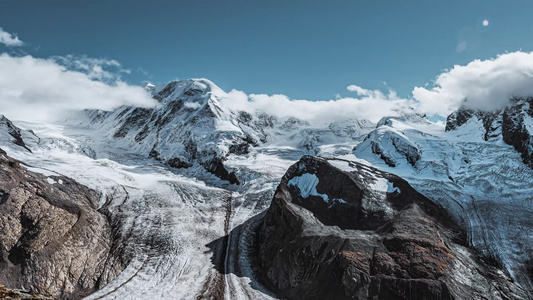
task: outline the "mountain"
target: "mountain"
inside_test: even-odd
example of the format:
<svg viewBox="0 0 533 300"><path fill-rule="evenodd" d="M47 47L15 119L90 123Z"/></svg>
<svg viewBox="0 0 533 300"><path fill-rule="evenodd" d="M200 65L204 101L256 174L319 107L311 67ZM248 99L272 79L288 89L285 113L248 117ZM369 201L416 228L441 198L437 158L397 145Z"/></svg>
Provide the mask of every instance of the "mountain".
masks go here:
<svg viewBox="0 0 533 300"><path fill-rule="evenodd" d="M267 144L282 144L286 146L295 146L303 148L310 152L316 151L316 146L325 142L338 141L349 141L359 138L370 122L363 120L349 120L333 123L324 128L316 128L307 122L293 117L282 119L263 113L252 113L244 111L235 111L220 104L221 100L227 97L226 93L208 79L189 79L155 87L147 86L160 105L154 109L123 107L113 112L93 111L89 112L86 121L81 123L104 131L104 135L111 137L118 143L122 143L137 152L164 162L173 168L188 168L198 165L222 179L234 183L240 183L235 174L224 165L229 155L247 155L251 148Z"/></svg>
<svg viewBox="0 0 533 300"><path fill-rule="evenodd" d="M512 98L508 106L501 110L489 112L472 110L464 106L455 111L447 118L446 127L446 131L453 131L468 123L476 122L482 122L484 130L484 140L502 140L506 143L513 146L521 155L524 163L533 168L533 98Z"/></svg>
<svg viewBox="0 0 533 300"><path fill-rule="evenodd" d="M413 189L407 182L396 176L352 161L305 156L290 168L282 179L270 207L265 216L257 239L263 276L269 280L272 287L283 299L460 299L467 295L471 299L480 299L490 295L491 299L521 299L528 296L500 270L477 257L475 252L468 249L464 232L452 222L446 211Z"/></svg>
<svg viewBox="0 0 533 300"><path fill-rule="evenodd" d="M234 174L228 171L222 163L226 156L233 152L245 153L248 147L255 142L242 131L234 120L237 116L230 111L221 107L218 98L224 94L220 89L207 80L185 80L154 88L153 95L159 102L159 107L152 109L128 107L123 107L113 112L92 111L89 115L89 124L107 129L108 135L143 154L165 162L170 166L177 168L187 168L197 163L220 178L235 183L239 182Z"/></svg>
<svg viewBox="0 0 533 300"><path fill-rule="evenodd" d="M526 160L531 100L518 98L508 108L495 112L456 112L449 117L447 125L432 122L422 115L384 116L377 124L363 119L340 119L330 124L234 108L227 94L207 79L192 79L145 87L159 103L155 108L121 107L113 111L84 111L58 124L0 121L0 144L9 160L20 161L19 178L4 170L2 174L11 181L32 182L53 194L38 191L30 197L39 203L63 203L99 220L85 226L88 234L73 231L68 240L51 235L35 238L58 246L35 252L27 245L27 262L60 248L66 261L88 260L91 267L62 281L54 281L49 290L59 298L76 298L92 291L85 299L179 299L272 299L298 297L355 298L373 295L378 299L413 299L422 297L468 299L470 294L491 299L532 299L533 229L531 201L533 170ZM43 291L40 269L32 266L15 280L2 279L13 289ZM0 210L33 233L33 222L22 222L20 210ZM87 239L101 241L102 250L72 257L72 253L89 249ZM71 217L68 212L46 225L63 230ZM51 259L44 269L54 264L60 274L69 273L69 264ZM55 289L63 281L68 289ZM65 190L66 181L75 190ZM92 258L108 256L108 261ZM88 230L99 225L103 230Z"/></svg>
<svg viewBox="0 0 533 300"><path fill-rule="evenodd" d="M352 151L355 157L378 168L400 176L405 179L419 192L445 208L459 226L467 232L469 242L487 259L495 261L509 271L511 277L527 289L532 290L530 263L533 258L533 242L529 233L533 228L531 202L533 170L523 162L523 154L503 141L502 134L496 135L497 129L488 134L483 119L476 116L489 116L486 120L499 114L471 111L453 113L448 119L447 130L441 126L430 122L423 118L419 120L400 118L386 118Z"/></svg>

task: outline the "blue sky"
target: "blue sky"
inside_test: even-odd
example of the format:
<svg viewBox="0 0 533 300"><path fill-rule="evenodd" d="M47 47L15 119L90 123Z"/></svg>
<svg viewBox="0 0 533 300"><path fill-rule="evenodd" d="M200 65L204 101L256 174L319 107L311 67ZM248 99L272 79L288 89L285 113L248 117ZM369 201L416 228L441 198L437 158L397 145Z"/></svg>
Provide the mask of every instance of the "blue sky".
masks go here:
<svg viewBox="0 0 533 300"><path fill-rule="evenodd" d="M26 53L38 58L70 54L117 60L133 73L123 75L128 82L136 84L144 80L160 83L194 77L206 77L227 91L235 88L250 93L283 94L296 99L333 99L336 94L347 95L346 86L356 84L365 88L387 90L384 81L402 97L409 97L414 87L430 82L446 68L451 68L456 64L464 65L475 59L487 59L502 53L521 50L528 52L533 51L533 2L522 1L277 1L65 1L1 0L0 5L0 27L9 32L17 34L25 43L24 47L8 48L0 45L0 52ZM483 26L483 20L489 20L489 26Z"/></svg>

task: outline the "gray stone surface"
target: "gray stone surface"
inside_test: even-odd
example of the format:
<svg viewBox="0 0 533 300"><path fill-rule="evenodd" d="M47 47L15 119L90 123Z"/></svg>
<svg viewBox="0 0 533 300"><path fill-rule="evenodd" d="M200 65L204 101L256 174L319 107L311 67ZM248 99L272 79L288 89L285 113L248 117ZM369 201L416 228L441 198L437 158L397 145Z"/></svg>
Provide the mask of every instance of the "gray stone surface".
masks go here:
<svg viewBox="0 0 533 300"><path fill-rule="evenodd" d="M106 284L120 273L122 266L120 259L111 254L113 248L111 227L106 216L96 210L99 196L96 192L66 177L51 176L47 177L27 170L0 149L0 283L13 288L51 295L56 298L69 299L79 298Z"/></svg>

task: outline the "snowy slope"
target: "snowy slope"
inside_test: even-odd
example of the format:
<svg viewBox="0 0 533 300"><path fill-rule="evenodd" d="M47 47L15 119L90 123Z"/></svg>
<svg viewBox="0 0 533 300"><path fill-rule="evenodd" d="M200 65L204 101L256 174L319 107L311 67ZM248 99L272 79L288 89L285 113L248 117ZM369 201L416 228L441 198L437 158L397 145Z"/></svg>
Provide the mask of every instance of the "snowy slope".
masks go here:
<svg viewBox="0 0 533 300"><path fill-rule="evenodd" d="M254 172L246 172L248 181L236 190L227 189L232 186L204 171L203 180L194 179L175 173L175 169L169 168L156 160L125 152L108 144L106 139L93 136L93 130L68 129L62 126L19 122L19 127L32 128L40 138L39 142L29 144L32 152L6 147L9 153L26 164L29 169L49 176L64 174L102 193L100 209L108 212L120 234L119 239L123 244L124 260L131 260L125 270L110 284L92 295L87 299L143 299L149 296L159 299L196 299L200 297L224 297L219 293L228 293L226 297L243 299L258 298L269 299L268 294L258 292L256 281L246 259L251 237L249 228L239 227L245 221L253 225L249 219L266 209L270 198L277 183L272 176L259 175L263 173L282 173L292 162L279 158L277 169L267 165L254 168ZM114 157L93 159L83 152L84 143L90 143L92 148L103 156ZM240 252L221 257L221 248L227 248L229 244ZM226 268L228 273L222 276L217 268ZM239 270L238 276L232 270ZM232 238L223 238L229 234Z"/></svg>
<svg viewBox="0 0 533 300"><path fill-rule="evenodd" d="M531 289L531 283L526 275L528 271L526 267L533 257L533 222L531 218L533 214L533 170L523 163L519 153L502 141L502 137L485 141L485 128L482 120L474 116L453 130L445 132L443 127L424 121L415 122L398 119L391 119L377 128L360 144L354 148L353 155L389 172L394 173L406 179L420 192L445 207L467 231L470 242L487 257L493 259L504 266L510 272L511 276L525 287ZM397 164L389 163L393 158Z"/></svg>
<svg viewBox="0 0 533 300"><path fill-rule="evenodd" d="M4 116L0 114L0 144L10 147L15 147L16 146L24 148L26 151L30 151L23 140L30 141L38 138L32 133L34 132L22 130L14 125L11 121Z"/></svg>

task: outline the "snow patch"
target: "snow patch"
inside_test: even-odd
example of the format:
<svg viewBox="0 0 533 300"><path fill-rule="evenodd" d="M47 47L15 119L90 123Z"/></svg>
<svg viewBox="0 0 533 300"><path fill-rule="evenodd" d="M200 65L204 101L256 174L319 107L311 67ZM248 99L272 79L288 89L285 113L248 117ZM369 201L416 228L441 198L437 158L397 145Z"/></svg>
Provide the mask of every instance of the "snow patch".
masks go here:
<svg viewBox="0 0 533 300"><path fill-rule="evenodd" d="M523 122L524 125L529 134L529 135L533 135L533 118L529 117L524 117Z"/></svg>
<svg viewBox="0 0 533 300"><path fill-rule="evenodd" d="M299 188L301 196L304 198L308 198L310 196L317 196L322 197L325 202L329 202L329 198L327 195L318 193L316 188L319 182L318 177L314 174L307 173L293 178L288 182L288 186L295 186Z"/></svg>
<svg viewBox="0 0 533 300"><path fill-rule="evenodd" d="M329 163L335 167L343 171L348 172L353 172L354 170L354 168L349 162L340 160L328 160Z"/></svg>
<svg viewBox="0 0 533 300"><path fill-rule="evenodd" d="M372 183L369 184L371 188L377 191L383 192L388 191L389 188L387 179L376 177L376 181Z"/></svg>
<svg viewBox="0 0 533 300"><path fill-rule="evenodd" d="M476 116L470 119L464 124L455 130L454 133L459 139L461 141L478 142L482 142L484 141L483 137L485 132L485 127L484 129L483 121Z"/></svg>
<svg viewBox="0 0 533 300"><path fill-rule="evenodd" d="M388 181L387 183L388 187L387 189L387 193L392 193L396 192L401 193L401 191L398 187L394 187L392 182Z"/></svg>
<svg viewBox="0 0 533 300"><path fill-rule="evenodd" d="M201 104L196 102L185 102L184 105L185 107L193 109L199 109L201 106Z"/></svg>
<svg viewBox="0 0 533 300"><path fill-rule="evenodd" d="M337 198L335 198L334 197L333 202L340 203L345 203L343 204L347 203L345 200Z"/></svg>

